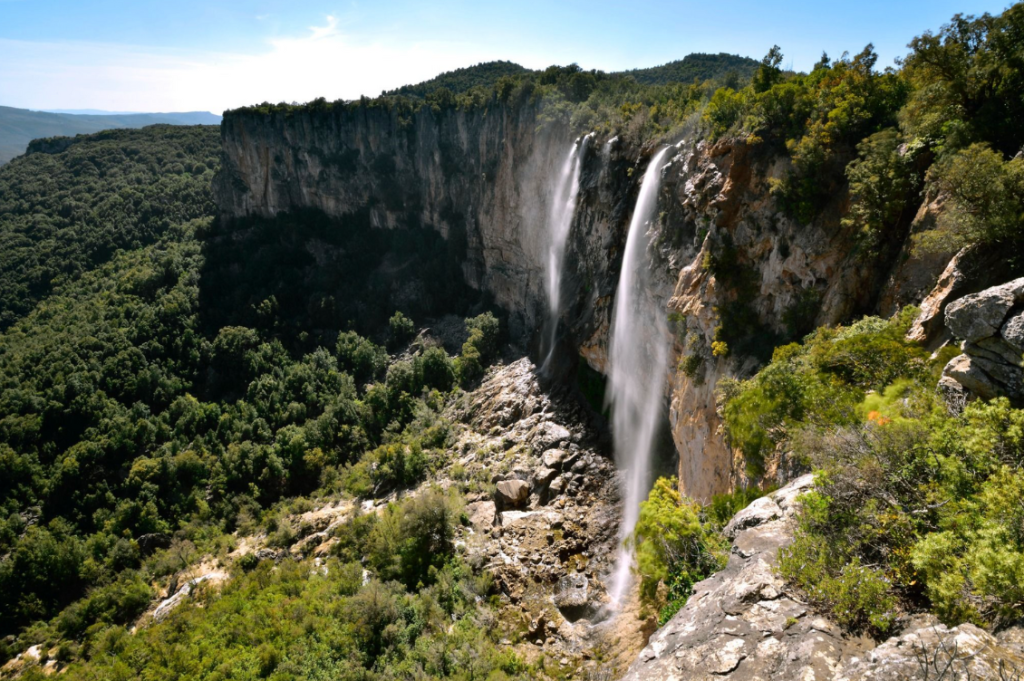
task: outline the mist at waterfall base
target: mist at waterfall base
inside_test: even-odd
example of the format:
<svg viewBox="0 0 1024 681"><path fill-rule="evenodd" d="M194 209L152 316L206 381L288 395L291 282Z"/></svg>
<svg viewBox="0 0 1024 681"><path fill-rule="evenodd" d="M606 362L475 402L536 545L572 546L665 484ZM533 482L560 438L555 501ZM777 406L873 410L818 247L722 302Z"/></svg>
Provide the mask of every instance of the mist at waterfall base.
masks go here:
<svg viewBox="0 0 1024 681"><path fill-rule="evenodd" d="M542 352L544 359L541 368L541 374L549 375L556 352L557 333L561 311L561 289L566 247L579 195L581 169L586 151L593 133L575 141L561 169L552 200L548 223L549 245L545 284L548 301L548 315L543 336Z"/></svg>
<svg viewBox="0 0 1024 681"><path fill-rule="evenodd" d="M650 239L648 234L650 223L656 213L658 192L665 159L671 148L667 147L654 155L647 167L629 228L613 313L609 348L607 397L612 413L612 432L616 462L623 475L623 514L619 531L620 548L611 578L609 592L611 609L617 609L631 581L632 555L624 541L632 534L639 517L639 506L649 492L653 454L663 409L664 387L668 361L667 326L664 311L651 296L650 269L647 254Z"/></svg>

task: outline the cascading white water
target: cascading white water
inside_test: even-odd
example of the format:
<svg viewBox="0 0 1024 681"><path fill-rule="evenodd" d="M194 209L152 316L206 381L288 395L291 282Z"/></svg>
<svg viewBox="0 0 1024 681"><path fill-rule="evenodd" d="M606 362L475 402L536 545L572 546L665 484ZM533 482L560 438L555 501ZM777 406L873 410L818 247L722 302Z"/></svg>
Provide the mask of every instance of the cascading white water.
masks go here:
<svg viewBox="0 0 1024 681"><path fill-rule="evenodd" d="M574 142L573 146L562 167L559 178L552 201L548 224L550 239L545 284L548 300L548 308L549 316L544 337L544 349L545 359L542 365L541 372L546 373L554 356L558 325L561 312L561 286L566 246L574 215L580 186L581 167L586 149L594 133L592 133Z"/></svg>
<svg viewBox="0 0 1024 681"><path fill-rule="evenodd" d="M668 356L666 322L663 312L650 294L650 270L647 258L649 224L655 213L664 159L671 148L664 148L652 158L644 175L629 229L614 307L609 348L608 379L608 400L612 410L612 432L617 466L624 474L623 495L624 507L619 537L621 543L633 532L639 517L639 505L649 491L652 451L663 398ZM630 583L632 556L623 543L617 557L609 592L612 608L617 608Z"/></svg>

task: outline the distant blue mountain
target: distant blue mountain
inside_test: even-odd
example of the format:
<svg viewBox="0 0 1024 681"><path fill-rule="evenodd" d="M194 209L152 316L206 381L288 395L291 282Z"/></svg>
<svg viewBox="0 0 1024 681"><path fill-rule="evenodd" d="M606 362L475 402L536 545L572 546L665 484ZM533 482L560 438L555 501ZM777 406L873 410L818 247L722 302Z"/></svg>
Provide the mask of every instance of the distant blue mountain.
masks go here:
<svg viewBox="0 0 1024 681"><path fill-rule="evenodd" d="M94 109L43 109L39 110L32 110L42 112L60 114L83 115L132 115L146 112L130 111L113 111Z"/></svg>
<svg viewBox="0 0 1024 681"><path fill-rule="evenodd" d="M155 124L192 125L220 125L221 116L205 112L110 114L80 114L34 111L0 106L0 165L23 153L32 139L92 133L113 128L138 128Z"/></svg>

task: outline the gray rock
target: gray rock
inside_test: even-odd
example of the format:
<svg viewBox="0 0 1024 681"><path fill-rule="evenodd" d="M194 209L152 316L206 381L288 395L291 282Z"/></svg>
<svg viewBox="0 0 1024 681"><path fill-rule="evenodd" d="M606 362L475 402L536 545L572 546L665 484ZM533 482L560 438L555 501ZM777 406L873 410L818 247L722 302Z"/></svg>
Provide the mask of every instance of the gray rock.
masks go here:
<svg viewBox="0 0 1024 681"><path fill-rule="evenodd" d="M836 681L866 681L878 679L914 679L918 678L985 679L1017 678L1024 669L1024 656L1012 648L1003 644L990 634L972 624L966 624L950 629L940 624L931 616L915 616L901 634L891 638L865 655L851 658L836 673Z"/></svg>
<svg viewBox="0 0 1024 681"><path fill-rule="evenodd" d="M278 561L280 556L277 551L269 548L263 548L256 551L255 554L256 558L260 560L271 560Z"/></svg>
<svg viewBox="0 0 1024 681"><path fill-rule="evenodd" d="M545 467L553 469L560 469L562 463L568 454L564 451L559 449L549 449L542 454L542 461Z"/></svg>
<svg viewBox="0 0 1024 681"><path fill-rule="evenodd" d="M955 379L949 376L943 375L938 382L938 391L942 397L950 414L957 416L962 414L969 398L969 391Z"/></svg>
<svg viewBox="0 0 1024 681"><path fill-rule="evenodd" d="M1000 330L1000 334L1005 342L1017 351L1019 360L1021 354L1024 354L1024 310L1014 314L1013 313Z"/></svg>
<svg viewBox="0 0 1024 681"><path fill-rule="evenodd" d="M772 497L763 497L754 501L746 508L737 513L724 529L723 534L730 539L734 539L739 531L751 528L779 518L783 513Z"/></svg>
<svg viewBox="0 0 1024 681"><path fill-rule="evenodd" d="M553 598L555 604L566 619L573 622L591 613L589 581L587 577L580 573L573 573L564 576L559 579L556 585Z"/></svg>
<svg viewBox="0 0 1024 681"><path fill-rule="evenodd" d="M981 354L988 357L994 361L1005 363L1017 367L1021 367L1024 354L1011 345L1003 338L999 336L981 339L964 350L969 354Z"/></svg>
<svg viewBox="0 0 1024 681"><path fill-rule="evenodd" d="M952 303L946 308L945 317L946 325L956 338L969 342L996 335L1003 325L1010 310L1016 305L1024 302L1024 277L984 291L966 296Z"/></svg>
<svg viewBox="0 0 1024 681"><path fill-rule="evenodd" d="M544 422L539 425L534 434L533 442L535 451L542 452L558 446L561 442L569 439L571 435L570 431L561 425L549 422Z"/></svg>
<svg viewBox="0 0 1024 681"><path fill-rule="evenodd" d="M1000 392L999 387L993 379L979 365L977 359L965 354L952 358L943 371L943 376L955 381L968 391L985 399L990 399L997 396Z"/></svg>
<svg viewBox="0 0 1024 681"><path fill-rule="evenodd" d="M553 479L558 476L558 471L552 468L540 468L533 474L533 484L535 488L540 489L546 488Z"/></svg>
<svg viewBox="0 0 1024 681"><path fill-rule="evenodd" d="M1024 392L1024 371L1019 367L1010 365L984 357L974 356L972 360L985 374L995 381L997 394L1007 395L1013 398L1020 398Z"/></svg>
<svg viewBox="0 0 1024 681"><path fill-rule="evenodd" d="M524 505L529 497L530 487L528 483L522 480L515 479L498 482L496 486L496 501L499 506L515 508Z"/></svg>

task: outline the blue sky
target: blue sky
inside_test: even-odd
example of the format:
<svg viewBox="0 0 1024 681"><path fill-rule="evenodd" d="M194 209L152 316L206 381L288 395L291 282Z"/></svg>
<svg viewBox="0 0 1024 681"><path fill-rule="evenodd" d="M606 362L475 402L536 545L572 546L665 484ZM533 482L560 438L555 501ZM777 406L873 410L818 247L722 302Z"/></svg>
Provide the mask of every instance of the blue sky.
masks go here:
<svg viewBox="0 0 1024 681"><path fill-rule="evenodd" d="M873 42L880 55L880 66L891 64L913 36L941 26L955 13L999 12L1010 3L1006 0L860 0L856 2L720 0L547 1L523 0L516 2L383 0L219 2L215 0L0 0L0 105L40 109L96 109L146 111L210 110L215 111L261 101L306 101L315 97L354 98L428 78L442 71L493 59L509 59L533 68L575 62L588 69L618 70L662 64L694 52L729 52L759 58L776 42L783 48L786 66L806 71L825 50L834 57Z"/></svg>

